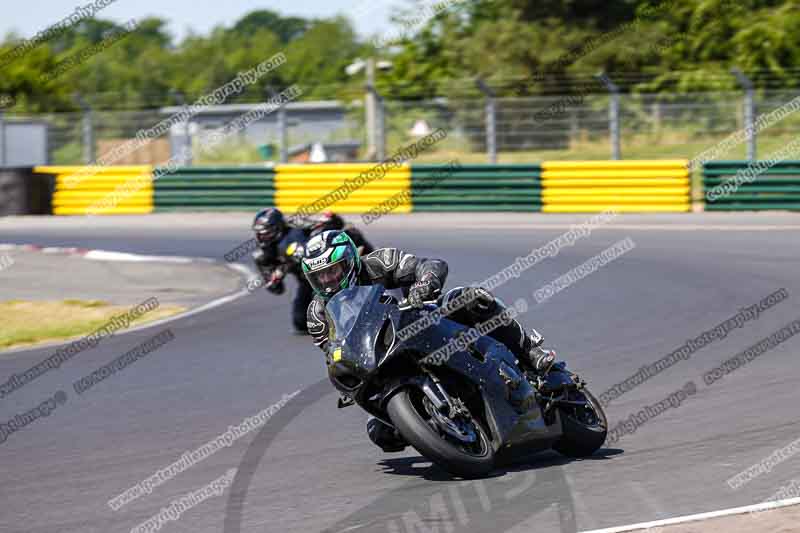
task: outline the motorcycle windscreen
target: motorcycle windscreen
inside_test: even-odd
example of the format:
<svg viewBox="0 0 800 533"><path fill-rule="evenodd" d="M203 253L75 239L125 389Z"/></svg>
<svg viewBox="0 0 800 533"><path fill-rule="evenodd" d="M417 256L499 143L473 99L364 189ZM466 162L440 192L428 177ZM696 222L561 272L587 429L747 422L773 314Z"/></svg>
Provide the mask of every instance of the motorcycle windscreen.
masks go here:
<svg viewBox="0 0 800 533"><path fill-rule="evenodd" d="M356 286L345 289L336 294L326 305L326 313L331 329L331 340L341 342L349 337L359 320L361 314L368 314L375 304L379 301L384 289L382 285L372 285L370 286Z"/></svg>

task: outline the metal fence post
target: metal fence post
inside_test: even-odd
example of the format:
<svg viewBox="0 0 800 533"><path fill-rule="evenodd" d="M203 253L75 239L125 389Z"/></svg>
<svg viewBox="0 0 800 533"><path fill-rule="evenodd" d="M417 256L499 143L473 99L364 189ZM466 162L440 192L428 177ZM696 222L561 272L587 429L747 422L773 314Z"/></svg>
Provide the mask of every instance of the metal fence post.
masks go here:
<svg viewBox="0 0 800 533"><path fill-rule="evenodd" d="M371 57L366 60L366 84L365 105L367 137L367 151L366 158L369 160L375 160L377 153L377 112L376 91L374 91L375 79L375 59Z"/></svg>
<svg viewBox="0 0 800 533"><path fill-rule="evenodd" d="M187 117L184 123L184 129L185 133L184 138L184 154L186 154L186 159L184 164L188 166L192 166L194 157L193 150L193 146L191 128L191 119L188 115L188 105L184 103L184 111L187 112Z"/></svg>
<svg viewBox="0 0 800 533"><path fill-rule="evenodd" d="M496 124L496 108L495 93L487 86L483 80L477 78L476 83L479 90L485 95L486 99L485 114L486 112L486 135L487 153L490 164L497 164Z"/></svg>
<svg viewBox="0 0 800 533"><path fill-rule="evenodd" d="M91 108L84 109L82 120L83 126L83 152L85 165L91 164L95 159L95 147L93 126L92 113Z"/></svg>
<svg viewBox="0 0 800 533"><path fill-rule="evenodd" d="M278 160L282 163L289 163L289 118L286 109L287 104L278 105ZM266 85L265 90L268 104L271 97L276 102L281 101L281 94L271 85Z"/></svg>
<svg viewBox="0 0 800 533"><path fill-rule="evenodd" d="M278 106L277 113L278 141L279 159L279 163L288 163L289 156L288 135L288 121L287 104L283 104ZM265 89L268 103L271 97L275 102L280 101L281 97L280 93L271 85L267 85Z"/></svg>
<svg viewBox="0 0 800 533"><path fill-rule="evenodd" d="M735 67L731 71L745 92L744 109L744 125L747 141L747 159L751 161L756 160L756 152L757 134L755 128L755 117L754 84L742 71Z"/></svg>
<svg viewBox="0 0 800 533"><path fill-rule="evenodd" d="M95 142L93 124L92 110L90 105L87 100L83 98L80 94L76 93L73 97L82 110L82 148L84 164L89 165L95 161Z"/></svg>
<svg viewBox="0 0 800 533"><path fill-rule="evenodd" d="M374 103L374 134L373 132L374 152L377 160L382 161L386 158L386 146L385 115L385 103L383 98L377 90L374 85L368 85L367 90L372 96L372 100Z"/></svg>
<svg viewBox="0 0 800 533"><path fill-rule="evenodd" d="M179 106L182 107L187 116L182 125L183 134L179 136L181 142L182 148L177 155L179 156L179 164L186 166L191 166L193 162L193 149L190 128L190 116L188 112L188 106L185 97L182 92L173 90L171 93L176 100Z"/></svg>
<svg viewBox="0 0 800 533"><path fill-rule="evenodd" d="M579 122L578 111L574 108L569 109L569 133L570 143L575 143L578 141L579 133Z"/></svg>
<svg viewBox="0 0 800 533"><path fill-rule="evenodd" d="M621 159L620 122L620 96L618 86L608 77L606 73L602 73L596 77L603 83L610 93L609 114L609 131L611 139L611 143L612 153L611 157L614 161Z"/></svg>
<svg viewBox="0 0 800 533"><path fill-rule="evenodd" d="M279 133L279 161L282 163L288 163L288 154L289 150L288 143L288 122L287 111L285 105L281 105L278 109L278 115L277 117Z"/></svg>
<svg viewBox="0 0 800 533"><path fill-rule="evenodd" d="M0 168L6 166L6 147L5 126L4 113L0 109Z"/></svg>
<svg viewBox="0 0 800 533"><path fill-rule="evenodd" d="M662 120L662 104L660 100L657 100L652 103L652 117L653 127L654 133L658 134L661 132Z"/></svg>

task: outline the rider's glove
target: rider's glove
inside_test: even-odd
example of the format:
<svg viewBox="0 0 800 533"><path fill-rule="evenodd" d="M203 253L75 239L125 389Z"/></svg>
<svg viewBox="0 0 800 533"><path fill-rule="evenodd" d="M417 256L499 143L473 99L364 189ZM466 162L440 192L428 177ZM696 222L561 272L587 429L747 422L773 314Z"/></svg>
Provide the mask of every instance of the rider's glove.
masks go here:
<svg viewBox="0 0 800 533"><path fill-rule="evenodd" d="M285 286L283 282L283 276L281 272L275 270L269 279L265 279L265 289L274 294L279 295L285 293Z"/></svg>
<svg viewBox="0 0 800 533"><path fill-rule="evenodd" d="M441 288L441 283L435 275L429 273L424 275L421 279L416 282L410 287L407 302L413 307L422 309L424 300L425 301L434 299Z"/></svg>
<svg viewBox="0 0 800 533"><path fill-rule="evenodd" d="M302 245L296 245L293 250L293 252L291 256L293 259L299 263L302 260L304 256L304 246Z"/></svg>

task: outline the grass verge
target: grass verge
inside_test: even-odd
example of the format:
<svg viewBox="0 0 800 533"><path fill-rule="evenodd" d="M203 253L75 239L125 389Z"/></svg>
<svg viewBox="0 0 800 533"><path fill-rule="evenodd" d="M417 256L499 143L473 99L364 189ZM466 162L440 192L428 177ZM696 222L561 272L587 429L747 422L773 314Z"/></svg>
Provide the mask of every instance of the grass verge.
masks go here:
<svg viewBox="0 0 800 533"><path fill-rule="evenodd" d="M101 327L114 317L127 313L130 307L113 305L103 301L66 299L61 301L28 301L16 300L0 301L0 350L37 344L42 342L72 339L91 333ZM162 305L130 322L129 327L172 316L184 311L184 307L173 305Z"/></svg>

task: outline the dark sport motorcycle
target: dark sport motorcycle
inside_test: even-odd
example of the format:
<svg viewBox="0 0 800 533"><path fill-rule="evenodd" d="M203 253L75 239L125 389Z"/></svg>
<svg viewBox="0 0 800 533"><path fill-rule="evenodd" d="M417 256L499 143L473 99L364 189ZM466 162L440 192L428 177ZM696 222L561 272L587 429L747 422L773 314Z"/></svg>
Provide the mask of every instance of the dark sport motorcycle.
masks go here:
<svg viewBox="0 0 800 533"><path fill-rule="evenodd" d="M399 339L397 332L436 309L435 303L427 303L423 310L411 309L378 285L352 287L341 291L327 303L326 312L330 327L330 342L326 358L330 380L342 396L339 408L357 404L369 413L395 428L422 455L451 473L463 477L484 477L500 462L551 448L567 456L580 457L591 455L604 444L607 432L607 419L599 403L578 376L568 371L563 363L557 363L544 378L526 373L519 367L513 354L503 344L485 336L435 365L422 359L452 341L468 328L447 318L406 340Z"/></svg>

